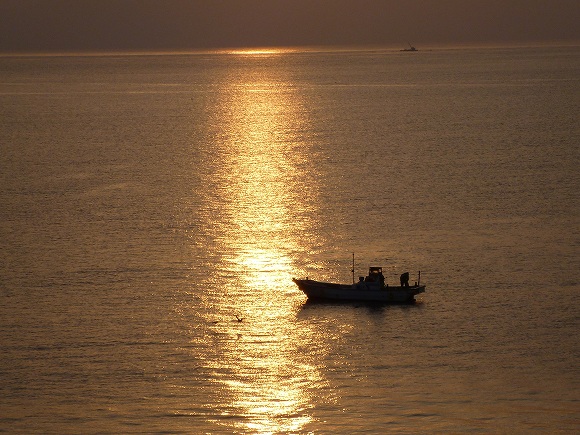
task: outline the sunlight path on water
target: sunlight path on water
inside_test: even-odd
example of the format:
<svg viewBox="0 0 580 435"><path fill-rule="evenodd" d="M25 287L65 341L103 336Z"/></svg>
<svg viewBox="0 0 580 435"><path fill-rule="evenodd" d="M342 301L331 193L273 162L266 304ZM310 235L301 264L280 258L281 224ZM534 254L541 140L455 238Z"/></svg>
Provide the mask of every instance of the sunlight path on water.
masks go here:
<svg viewBox="0 0 580 435"><path fill-rule="evenodd" d="M219 294L206 294L204 303L222 312L220 320L208 319L212 324L204 335L206 341L221 340L213 361L207 361L213 381L221 385L222 396L218 412L230 425L233 418L241 432L268 433L298 432L311 421L311 392L324 382L313 361L298 350L295 323L296 313L304 299L293 285L291 279L296 266L294 262L297 255L308 251L304 235L313 232L307 219L295 215L306 199L316 195L304 174L305 146L297 139L306 120L304 109L294 94L289 79L264 77L258 65L255 69L246 67L222 78L216 100L221 116L211 121L214 132L215 147L211 182L218 185L211 190L220 192L219 207L208 215L206 230L221 256L216 260L221 270L217 271L222 282Z"/></svg>

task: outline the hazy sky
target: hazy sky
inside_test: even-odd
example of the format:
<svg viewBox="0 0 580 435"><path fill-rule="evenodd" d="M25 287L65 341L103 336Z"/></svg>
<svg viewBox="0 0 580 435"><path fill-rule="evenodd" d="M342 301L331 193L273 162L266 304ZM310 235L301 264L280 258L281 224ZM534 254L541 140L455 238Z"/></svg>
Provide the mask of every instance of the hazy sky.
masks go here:
<svg viewBox="0 0 580 435"><path fill-rule="evenodd" d="M580 42L580 0L0 0L0 52L32 51L137 50L179 50L215 48L275 46L368 45L404 46L408 40L417 46L447 44L558 42Z"/></svg>

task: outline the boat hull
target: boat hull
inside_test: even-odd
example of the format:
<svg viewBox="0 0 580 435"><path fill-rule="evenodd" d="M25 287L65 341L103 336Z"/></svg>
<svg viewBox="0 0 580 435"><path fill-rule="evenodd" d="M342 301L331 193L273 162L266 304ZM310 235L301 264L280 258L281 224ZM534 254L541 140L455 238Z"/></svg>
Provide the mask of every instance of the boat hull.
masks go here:
<svg viewBox="0 0 580 435"><path fill-rule="evenodd" d="M364 283L359 283L351 285L322 282L306 279L293 279L300 290L304 292L309 299L348 301L361 301L385 303L411 303L415 301L415 295L425 292L425 285L420 285L404 287L393 286L381 287L375 285Z"/></svg>

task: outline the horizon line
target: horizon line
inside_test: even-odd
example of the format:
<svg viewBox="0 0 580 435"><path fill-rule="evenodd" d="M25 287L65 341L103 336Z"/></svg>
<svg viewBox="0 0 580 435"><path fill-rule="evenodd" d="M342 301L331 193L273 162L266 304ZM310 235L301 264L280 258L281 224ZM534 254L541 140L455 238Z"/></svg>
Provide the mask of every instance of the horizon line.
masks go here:
<svg viewBox="0 0 580 435"><path fill-rule="evenodd" d="M253 46L197 48L185 49L180 48L154 49L106 49L68 50L47 50L35 51L31 50L9 51L0 51L0 57L61 57L85 56L89 57L110 56L146 56L179 55L229 54L244 55L275 55L297 53L314 53L360 51L387 51L398 52L407 47L398 45L390 44L332 45L277 46ZM551 41L528 41L524 42L516 41L485 42L445 43L420 43L414 44L418 51L429 51L478 48L482 49L507 48L573 47L580 47L580 41L566 40L553 40Z"/></svg>

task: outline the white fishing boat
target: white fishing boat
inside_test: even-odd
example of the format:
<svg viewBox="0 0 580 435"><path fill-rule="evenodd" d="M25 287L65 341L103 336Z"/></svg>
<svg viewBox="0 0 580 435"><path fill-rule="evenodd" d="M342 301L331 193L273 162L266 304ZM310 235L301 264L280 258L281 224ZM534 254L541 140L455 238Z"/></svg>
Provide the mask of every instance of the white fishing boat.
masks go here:
<svg viewBox="0 0 580 435"><path fill-rule="evenodd" d="M300 290L304 292L309 299L314 299L348 301L360 301L386 303L411 303L415 302L415 296L425 291L426 286L420 284L420 271L418 281L413 285L409 285L409 273L407 272L400 276L400 286L391 286L385 283L385 279L381 267L370 267L368 276L364 277L360 277L358 282L354 283L354 266L353 269L353 284L344 284L316 281L308 278L302 279L293 278L293 282L297 285Z"/></svg>

